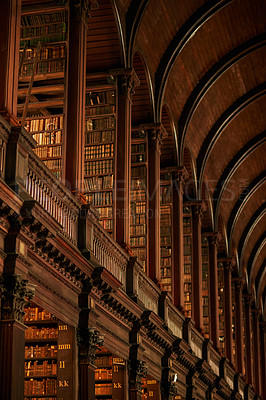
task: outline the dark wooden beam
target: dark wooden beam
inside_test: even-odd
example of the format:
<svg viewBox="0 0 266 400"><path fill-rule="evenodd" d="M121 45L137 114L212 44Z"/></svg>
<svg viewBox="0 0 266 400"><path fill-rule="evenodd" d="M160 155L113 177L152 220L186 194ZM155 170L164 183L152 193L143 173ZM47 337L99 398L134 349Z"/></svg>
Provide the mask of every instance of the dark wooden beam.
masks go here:
<svg viewBox="0 0 266 400"><path fill-rule="evenodd" d="M235 48L224 56L210 68L196 86L189 97L184 107L178 123L180 136L180 157L182 157L186 134L190 122L199 104L208 91L223 74L241 60L259 49L265 47L266 37L265 33L247 41Z"/></svg>
<svg viewBox="0 0 266 400"><path fill-rule="evenodd" d="M207 136L204 141L201 147L199 154L197 158L197 166L199 186L199 196L201 196L201 192L203 179L207 162L212 151L217 143L223 132L227 127L239 114L241 112L253 102L254 102L266 94L266 85L263 84L256 87L241 97L228 108L220 117L215 123Z"/></svg>
<svg viewBox="0 0 266 400"><path fill-rule="evenodd" d="M266 142L266 136L264 131L256 136L242 147L240 151L235 155L226 167L221 176L218 182L214 191L213 197L214 207L214 214L215 218L214 220L215 226L215 230L219 229L218 228L218 218L220 207L221 200L226 186L236 171L250 155Z"/></svg>
<svg viewBox="0 0 266 400"><path fill-rule="evenodd" d="M217 1L209 1L202 6L189 18L186 21L176 34L166 50L157 69L155 77L155 85L157 105L156 113L158 119L161 113L162 102L167 82L172 68L177 58L183 49L199 29L212 17L223 8L229 4L233 0L221 0Z"/></svg>
<svg viewBox="0 0 266 400"><path fill-rule="evenodd" d="M256 262L257 258L259 254L262 250L266 243L266 232L264 232L260 237L254 246L251 252L247 265L247 270L249 282L249 286L250 286L254 265Z"/></svg>
<svg viewBox="0 0 266 400"><path fill-rule="evenodd" d="M253 232L263 217L265 216L266 212L266 203L263 203L257 210L250 219L243 232L238 245L238 252L239 264L242 264L242 260L245 250L247 244Z"/></svg>

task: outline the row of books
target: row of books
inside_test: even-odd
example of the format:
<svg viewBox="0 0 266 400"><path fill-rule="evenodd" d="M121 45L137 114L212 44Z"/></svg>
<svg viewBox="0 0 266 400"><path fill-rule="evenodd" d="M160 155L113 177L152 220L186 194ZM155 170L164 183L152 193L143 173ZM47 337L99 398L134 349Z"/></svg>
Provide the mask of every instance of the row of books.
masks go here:
<svg viewBox="0 0 266 400"><path fill-rule="evenodd" d="M171 257L163 257L165 258L161 258L161 267L170 267L172 263L172 261Z"/></svg>
<svg viewBox="0 0 266 400"><path fill-rule="evenodd" d="M107 230L112 230L113 228L113 219L102 219L104 220L100 220L100 222L103 228Z"/></svg>
<svg viewBox="0 0 266 400"><path fill-rule="evenodd" d="M43 117L31 119L27 119L26 122L25 127L29 132L48 131L52 131L60 129L63 129L63 124L64 120L63 115L59 115L61 116L55 116Z"/></svg>
<svg viewBox="0 0 266 400"><path fill-rule="evenodd" d="M131 213L130 221L131 225L141 225L146 223L146 215L144 214L134 214L132 215Z"/></svg>
<svg viewBox="0 0 266 400"><path fill-rule="evenodd" d="M140 179L144 181L145 181L144 177L146 177L146 174L147 170L146 166L137 166L139 167L135 167L131 169L131 177L134 178L138 178L140 181Z"/></svg>
<svg viewBox="0 0 266 400"><path fill-rule="evenodd" d="M54 23L37 26L32 26L22 27L21 30L21 39L30 38L38 36L44 36L52 34L63 33L65 33L66 29L66 26L64 22L56 22Z"/></svg>
<svg viewBox="0 0 266 400"><path fill-rule="evenodd" d="M130 228L130 235L145 235L146 233L146 228L145 224L143 225L132 225Z"/></svg>
<svg viewBox="0 0 266 400"><path fill-rule="evenodd" d="M56 388L57 382L55 379L51 379L47 378L48 379L38 380L33 379L27 380L25 380L24 385L24 395L41 395L52 394L56 394Z"/></svg>
<svg viewBox="0 0 266 400"><path fill-rule="evenodd" d="M170 277L171 275L171 270L170 268L162 267L161 268L161 276L166 277Z"/></svg>
<svg viewBox="0 0 266 400"><path fill-rule="evenodd" d="M45 165L51 170L56 169L61 169L62 167L62 160L60 159L56 159L54 160L44 160Z"/></svg>
<svg viewBox="0 0 266 400"><path fill-rule="evenodd" d="M106 117L94 119L90 118L86 120L85 127L86 130L88 131L99 130L110 129L114 129L115 127L115 118L112 116L108 116L110 117Z"/></svg>
<svg viewBox="0 0 266 400"><path fill-rule="evenodd" d="M192 284L187 282L184 284L184 288L185 292L191 294Z"/></svg>
<svg viewBox="0 0 266 400"><path fill-rule="evenodd" d="M39 345L33 346L25 346L25 358L39 358L52 357L56 357L57 355L57 345L48 345L48 344L44 346L37 346Z"/></svg>
<svg viewBox="0 0 266 400"><path fill-rule="evenodd" d="M89 162L85 162L84 165L84 171L85 175L92 175L105 174L109 174L113 172L113 160L109 159L111 160L102 160Z"/></svg>
<svg viewBox="0 0 266 400"><path fill-rule="evenodd" d="M90 193L86 194L87 200L87 201L95 206L102 205L111 205L113 201L113 199L112 192L92 192L94 193Z"/></svg>
<svg viewBox="0 0 266 400"><path fill-rule="evenodd" d="M64 33L57 33L55 34L47 35L40 37L36 36L29 39L27 38L22 39L20 42L21 47L23 47L25 44L29 46L37 46L40 41L41 41L42 44L50 43L61 42L66 40L66 34Z"/></svg>
<svg viewBox="0 0 266 400"><path fill-rule="evenodd" d="M142 144L132 144L131 147L131 154L139 153L143 153L143 155L145 154L146 150L146 144L144 143L140 143Z"/></svg>
<svg viewBox="0 0 266 400"><path fill-rule="evenodd" d="M133 164L145 162L146 160L145 154L138 154L136 155L131 155L131 163Z"/></svg>
<svg viewBox="0 0 266 400"><path fill-rule="evenodd" d="M112 379L112 369L96 369L95 372L95 379L97 380L101 380L101 379L103 380Z"/></svg>
<svg viewBox="0 0 266 400"><path fill-rule="evenodd" d="M101 158L113 157L114 153L114 145L112 144L105 144L101 145L97 145L89 146L85 147L85 158L86 160L90 159Z"/></svg>
<svg viewBox="0 0 266 400"><path fill-rule="evenodd" d="M41 48L40 53L40 60L54 59L57 58L64 58L65 56L65 46L63 43L62 45L54 46L48 46ZM26 52L25 53L25 60L31 60L35 58L37 50L37 48L27 48ZM24 50L20 50L21 55L22 57L22 51Z"/></svg>
<svg viewBox="0 0 266 400"><path fill-rule="evenodd" d="M99 367L106 366L112 366L112 356L104 356L100 357L96 357L95 362L95 366Z"/></svg>
<svg viewBox="0 0 266 400"><path fill-rule="evenodd" d="M131 202L141 201L145 201L146 199L146 192L143 190L138 190L136 191L132 191L130 196Z"/></svg>
<svg viewBox="0 0 266 400"><path fill-rule="evenodd" d="M169 226L169 221L163 221L164 222L166 223L162 224L162 221L161 219L161 224L160 228L161 236L169 236L167 237L171 238L171 226Z"/></svg>
<svg viewBox="0 0 266 400"><path fill-rule="evenodd" d="M62 147L60 146L56 146L50 147L46 146L44 147L40 147L35 149L35 153L41 158L55 157L62 156Z"/></svg>
<svg viewBox="0 0 266 400"><path fill-rule="evenodd" d="M114 104L115 102L115 94L113 90L109 90L111 91L92 92L87 92L86 95L86 106L104 104Z"/></svg>
<svg viewBox="0 0 266 400"><path fill-rule="evenodd" d="M85 144L94 144L104 142L113 142L114 140L114 131L108 130L109 131L86 132L85 135Z"/></svg>
<svg viewBox="0 0 266 400"><path fill-rule="evenodd" d="M146 213L146 202L144 201L140 201L142 202L131 202L131 213L134 214L142 214Z"/></svg>
<svg viewBox="0 0 266 400"><path fill-rule="evenodd" d="M99 105L96 107L87 107L86 110L86 116L94 116L110 114L114 114L115 112L115 106L110 104L106 105ZM88 104L85 105L88 106Z"/></svg>
<svg viewBox="0 0 266 400"><path fill-rule="evenodd" d="M96 207L97 210L102 218L111 218L113 216L113 212L112 207Z"/></svg>
<svg viewBox="0 0 266 400"><path fill-rule="evenodd" d="M160 241L161 246L170 246L171 244L171 237L167 236L161 236Z"/></svg>
<svg viewBox="0 0 266 400"><path fill-rule="evenodd" d="M63 60L52 60L48 61L38 61L35 73L38 74L44 74L51 73L62 72L64 71L65 61ZM33 63L29 63L27 64L23 64L21 72L21 75L24 76L32 75L33 71L34 65Z"/></svg>
<svg viewBox="0 0 266 400"><path fill-rule="evenodd" d="M131 246L141 246L146 244L146 236L141 236L137 237L132 237L130 238L130 242Z"/></svg>
<svg viewBox="0 0 266 400"><path fill-rule="evenodd" d="M171 248L169 245L168 247L164 246L165 247L161 247L161 255L162 257L166 257L168 256L170 257L172 252L171 249Z"/></svg>
<svg viewBox="0 0 266 400"><path fill-rule="evenodd" d="M23 15L21 18L21 25L22 27L27 26L34 26L59 22L64 22L66 17L65 12L56 12L48 14L43 13L30 15Z"/></svg>
<svg viewBox="0 0 266 400"><path fill-rule="evenodd" d="M33 321L39 321L37 320L45 321L50 320L52 321L56 320L56 317L51 314L50 312L43 310L37 307L29 307L25 309L24 322Z"/></svg>
<svg viewBox="0 0 266 400"><path fill-rule="evenodd" d="M110 383L107 383L103 384L95 384L95 395L112 395L112 384Z"/></svg>
<svg viewBox="0 0 266 400"><path fill-rule="evenodd" d="M113 175L106 175L108 176L99 177L95 176L84 180L84 191L102 190L104 189L108 190L113 188Z"/></svg>
<svg viewBox="0 0 266 400"><path fill-rule="evenodd" d="M32 326L34 327L29 327L25 332L25 338L28 339L53 339L57 338L58 334L58 328L48 327L36 328L38 327Z"/></svg>
<svg viewBox="0 0 266 400"><path fill-rule="evenodd" d="M46 376L56 375L57 373L57 365L55 361L49 362L45 360L40 363L37 361L26 361L25 364L25 377L34 376Z"/></svg>

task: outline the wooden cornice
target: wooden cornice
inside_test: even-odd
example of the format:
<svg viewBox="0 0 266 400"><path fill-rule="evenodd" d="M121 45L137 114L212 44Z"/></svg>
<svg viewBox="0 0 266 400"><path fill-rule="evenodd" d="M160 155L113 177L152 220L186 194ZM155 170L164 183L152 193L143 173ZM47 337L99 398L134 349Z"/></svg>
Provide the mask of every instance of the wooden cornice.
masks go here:
<svg viewBox="0 0 266 400"><path fill-rule="evenodd" d="M181 147L180 146L181 158L183 155L183 149L187 130L190 122L199 104L207 92L221 76L238 62L255 51L265 46L266 34L262 34L247 41L235 48L224 56L216 63L212 66L198 83L189 97L184 107L179 120L179 127Z"/></svg>

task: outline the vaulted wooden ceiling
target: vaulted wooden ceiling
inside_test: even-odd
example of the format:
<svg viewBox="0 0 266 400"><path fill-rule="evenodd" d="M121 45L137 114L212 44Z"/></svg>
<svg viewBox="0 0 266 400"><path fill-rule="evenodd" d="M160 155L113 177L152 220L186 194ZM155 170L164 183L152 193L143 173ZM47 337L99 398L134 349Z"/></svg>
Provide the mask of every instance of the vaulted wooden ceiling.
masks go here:
<svg viewBox="0 0 266 400"><path fill-rule="evenodd" d="M264 0L219 0L215 1L193 0L98 0L99 7L92 15L91 21L95 48L102 42L110 44L109 49L104 49L97 61L97 68L103 70L113 67L134 67L140 76L141 84L133 98L132 119L144 123L139 110L154 110L153 120L166 125L168 136L162 147L161 166L186 166L191 172L196 168L196 200L204 200L207 207L204 214L203 228L219 232L220 241L219 250L221 256L234 257L239 275L248 276L248 290L257 294L257 306L265 302L265 288L266 278L265 267L266 245L265 233L266 211L265 203L266 187L266 137L265 132L266 122L265 103L266 85L266 44L265 26L266 5ZM89 27L88 40L87 68L89 72L94 56L90 57L92 34ZM116 30L111 30L110 19L106 20L106 9L113 11L113 19L116 23ZM106 35L103 39L101 29L98 38L95 29L96 19ZM120 42L120 59L118 63L117 46ZM105 63L105 57L108 52L112 53ZM151 113L146 116L150 123Z"/></svg>
<svg viewBox="0 0 266 400"><path fill-rule="evenodd" d="M87 72L92 73L116 68L133 67L139 76L140 86L136 88L133 98L132 113L133 123L162 122L169 136L162 145L161 167L186 166L192 178L196 175L194 187L189 190L197 200L203 200L207 208L204 213L203 228L220 232L219 252L222 257L233 257L239 274L247 277L248 291L256 293L258 306L262 306L265 301L266 274L265 269L266 245L265 231L266 195L266 137L265 133L266 121L265 105L266 83L266 39L265 28L266 2L262 0L97 0L99 7L92 10L88 22L87 45ZM23 7L34 4L60 3L60 0L23 0Z"/></svg>

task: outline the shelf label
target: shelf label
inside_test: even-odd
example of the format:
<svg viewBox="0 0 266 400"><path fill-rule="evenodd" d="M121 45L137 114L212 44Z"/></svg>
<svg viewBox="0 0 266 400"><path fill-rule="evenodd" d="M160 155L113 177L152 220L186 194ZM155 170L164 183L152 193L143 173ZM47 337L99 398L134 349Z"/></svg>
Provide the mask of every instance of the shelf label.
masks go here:
<svg viewBox="0 0 266 400"><path fill-rule="evenodd" d="M64 331L68 330L68 326L66 325L60 325L59 324L58 329L62 331L62 330L66 330Z"/></svg>
<svg viewBox="0 0 266 400"><path fill-rule="evenodd" d="M71 344L59 344L58 346L58 350L67 350L71 349Z"/></svg>
<svg viewBox="0 0 266 400"><path fill-rule="evenodd" d="M62 381L60 380L58 381L59 387L69 387L69 381L64 380Z"/></svg>
<svg viewBox="0 0 266 400"><path fill-rule="evenodd" d="M61 361L60 359L59 364L59 368L65 368L65 361Z"/></svg>

